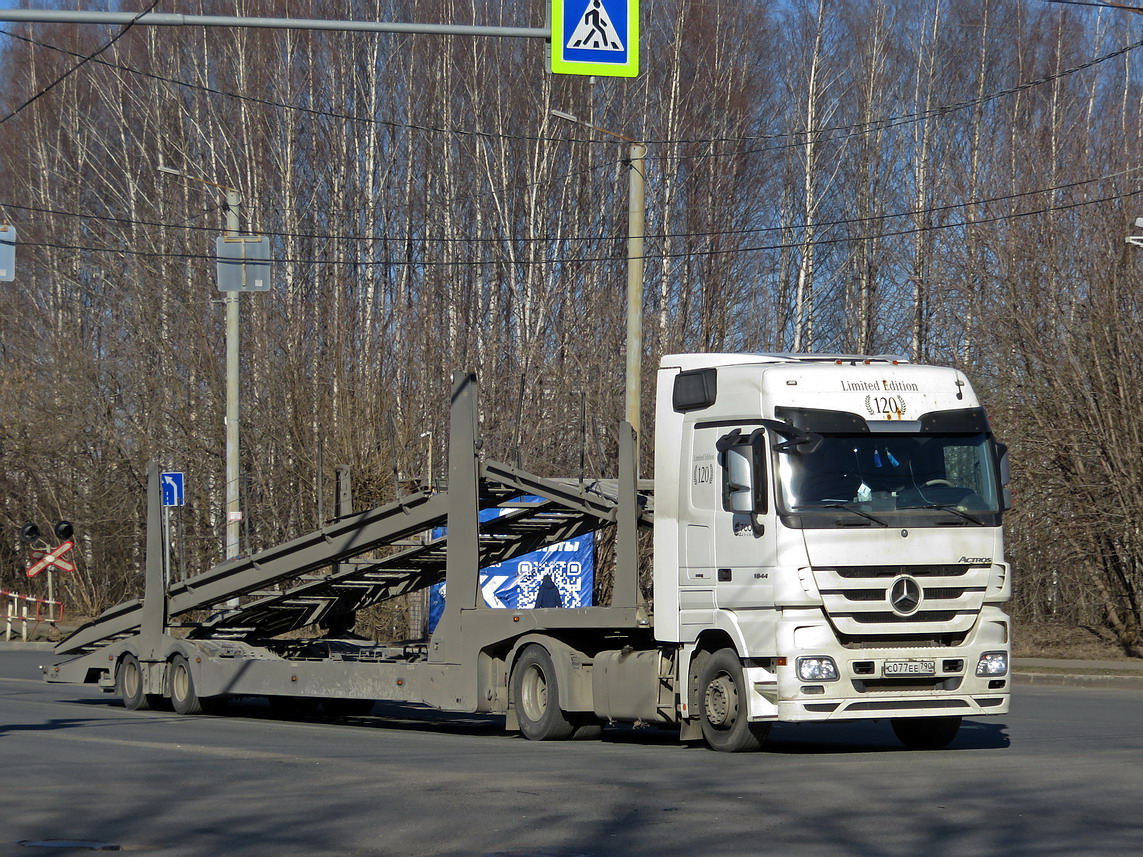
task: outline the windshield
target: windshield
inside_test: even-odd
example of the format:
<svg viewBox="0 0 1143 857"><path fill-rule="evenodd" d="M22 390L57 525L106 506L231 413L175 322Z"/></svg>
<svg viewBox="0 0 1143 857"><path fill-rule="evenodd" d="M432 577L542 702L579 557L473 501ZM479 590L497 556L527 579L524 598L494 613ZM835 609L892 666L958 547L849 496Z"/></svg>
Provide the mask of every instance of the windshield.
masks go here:
<svg viewBox="0 0 1143 857"><path fill-rule="evenodd" d="M992 442L987 434L862 434L824 434L813 450L782 453L777 456L779 502L789 512L835 510L840 506L882 517L887 513L909 510L938 509L969 514L968 520L978 519L972 513L994 513L999 511Z"/></svg>

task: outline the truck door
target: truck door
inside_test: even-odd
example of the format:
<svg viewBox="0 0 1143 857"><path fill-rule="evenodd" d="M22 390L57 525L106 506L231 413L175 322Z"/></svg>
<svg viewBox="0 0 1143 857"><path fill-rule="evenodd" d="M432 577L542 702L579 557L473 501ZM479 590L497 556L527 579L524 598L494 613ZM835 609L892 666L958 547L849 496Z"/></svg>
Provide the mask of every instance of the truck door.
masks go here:
<svg viewBox="0 0 1143 857"><path fill-rule="evenodd" d="M730 610L773 608L774 596L772 577L776 560L776 520L773 508L773 493L769 476L769 443L766 431L757 425L745 425L714 428L712 440L718 455L720 496L713 515L712 538L717 607Z"/></svg>
<svg viewBox="0 0 1143 857"><path fill-rule="evenodd" d="M769 453L766 433L756 425L697 424L692 434L689 501L684 507L681 523L683 545L680 575L682 622L689 625L688 618L699 619L697 609L718 607L731 610L773 606L771 575L775 561L775 523L768 465ZM697 611L693 617L688 615L688 606Z"/></svg>

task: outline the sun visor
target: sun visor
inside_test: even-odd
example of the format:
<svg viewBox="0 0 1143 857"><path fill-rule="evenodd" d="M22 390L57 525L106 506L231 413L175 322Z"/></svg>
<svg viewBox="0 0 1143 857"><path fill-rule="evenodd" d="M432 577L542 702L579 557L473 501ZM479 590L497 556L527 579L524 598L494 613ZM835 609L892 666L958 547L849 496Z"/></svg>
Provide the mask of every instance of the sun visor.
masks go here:
<svg viewBox="0 0 1143 857"><path fill-rule="evenodd" d="M990 431L989 424L983 408L974 408L932 412L922 415L918 420L902 421L868 421L861 416L850 412L816 409L784 407L775 407L775 417L806 431L824 434L904 433L937 434L976 434Z"/></svg>

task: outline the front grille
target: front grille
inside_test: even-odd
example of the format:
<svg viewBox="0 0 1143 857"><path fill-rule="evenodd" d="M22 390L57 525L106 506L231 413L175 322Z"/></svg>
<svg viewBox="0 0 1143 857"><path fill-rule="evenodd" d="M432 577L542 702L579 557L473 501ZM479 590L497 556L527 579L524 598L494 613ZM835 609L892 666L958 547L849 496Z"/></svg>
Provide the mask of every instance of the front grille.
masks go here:
<svg viewBox="0 0 1143 857"><path fill-rule="evenodd" d="M848 600L858 602L886 602L886 591L884 587L878 589L847 590L839 593ZM926 600L954 600L963 596L968 590L964 588L937 587L937 588L924 588L924 596Z"/></svg>
<svg viewBox="0 0 1143 857"><path fill-rule="evenodd" d="M841 593L847 600L854 601L877 601L884 602L886 597L884 588L880 589L862 590L852 590Z"/></svg>
<svg viewBox="0 0 1143 857"><path fill-rule="evenodd" d="M874 612L854 614L851 618L856 622L864 624L945 623L952 621L958 614L954 611L923 611L907 616L900 616L891 612Z"/></svg>
<svg viewBox="0 0 1143 857"><path fill-rule="evenodd" d="M982 606L992 565L937 564L931 565L844 566L813 569L813 577L822 596L826 614L840 636L869 638L915 636L935 637L965 634L971 629ZM920 590L919 603L913 598L914 612L903 614L893 609L890 592L895 580L903 576L914 579Z"/></svg>
<svg viewBox="0 0 1143 857"><path fill-rule="evenodd" d="M963 645L968 633L962 633L927 635L896 635L891 637L877 634L848 634L838 633L838 640L844 648L854 650L871 650L884 649L888 651L904 648L955 648Z"/></svg>
<svg viewBox="0 0 1143 857"><path fill-rule="evenodd" d="M891 578L906 574L919 578L926 577L956 577L966 575L972 566L964 564L946 564L938 565L912 566L908 565L886 566L836 566L831 570L843 579Z"/></svg>

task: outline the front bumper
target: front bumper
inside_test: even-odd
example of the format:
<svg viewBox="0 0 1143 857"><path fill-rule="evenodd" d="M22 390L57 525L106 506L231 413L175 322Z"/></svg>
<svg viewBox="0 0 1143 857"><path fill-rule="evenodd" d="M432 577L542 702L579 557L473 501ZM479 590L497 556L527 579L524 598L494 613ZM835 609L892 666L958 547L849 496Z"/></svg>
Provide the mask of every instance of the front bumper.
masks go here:
<svg viewBox="0 0 1143 857"><path fill-rule="evenodd" d="M986 605L963 643L955 646L915 645L893 638L856 648L841 646L826 618L818 611L801 611L783 616L779 623L780 656L773 669L777 686L770 689L774 712L769 719L791 722L935 716L982 716L1008 713L1012 679L1008 617L998 608ZM831 681L806 680L797 674L798 657L831 657L837 666L838 679ZM975 673L982 655L1001 653L1008 659L1007 673L979 676Z"/></svg>

